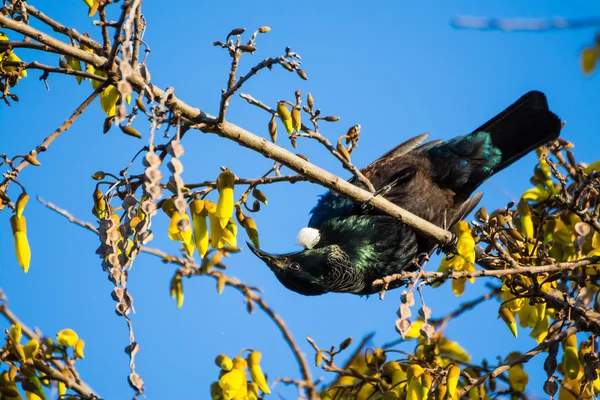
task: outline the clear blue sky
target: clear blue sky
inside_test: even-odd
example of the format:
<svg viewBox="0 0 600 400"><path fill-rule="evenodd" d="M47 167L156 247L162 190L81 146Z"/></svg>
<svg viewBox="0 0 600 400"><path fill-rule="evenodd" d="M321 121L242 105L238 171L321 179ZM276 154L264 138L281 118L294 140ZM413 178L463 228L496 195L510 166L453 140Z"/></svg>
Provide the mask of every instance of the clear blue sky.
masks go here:
<svg viewBox="0 0 600 400"><path fill-rule="evenodd" d="M361 142L352 160L361 167L405 139L427 131L435 138L447 138L471 131L532 88L546 92L553 111L568 122L562 136L576 143L576 156L583 162L598 159L600 89L598 75L583 77L579 64L579 51L593 41L594 30L510 33L455 30L449 25L452 17L459 14L503 17L600 16L600 5L591 2L501 1L470 1L415 5L397 1L272 3L262 2L147 2L143 10L149 25L145 39L153 49L148 62L154 83L162 87L173 86L177 97L209 113L217 113L220 90L226 83L229 60L226 52L210 45L213 40L223 40L231 28L271 26L272 32L259 38L256 55L243 57L241 72L264 58L281 54L288 45L301 54L310 80L306 82L280 68L262 72L242 90L273 106L279 98L293 99L294 90L310 91L323 112L341 117L341 122L323 126L323 132L333 140L354 124L362 124ZM222 352L233 356L245 346L264 351L263 367L270 376L301 376L288 348L270 320L258 310L248 316L241 296L230 288L218 296L213 279L200 277L184 281L185 303L180 311L169 297L169 281L175 268L144 254L137 259L130 274L129 287L135 299L134 327L141 350L137 357L137 368L146 382L147 399L207 398L209 384L218 377L213 357ZM130 398L127 358L123 350L127 343L126 323L113 312L112 288L95 253L99 240L32 200L27 208L29 238L33 253L30 272L24 275L14 259L8 209L0 215L0 287L7 293L10 307L29 325L36 326L49 336L68 326L86 340L86 359L77 363L84 379L106 399ZM246 250L228 260L228 273L263 289L265 299L284 319L311 361L314 354L303 338L308 334L324 347L376 331L375 346L398 337L394 329L400 290L389 292L384 300L337 294L305 298L282 287L269 270ZM118 173L142 144L114 129L103 136L100 104L95 104L40 158L43 168L27 168L19 179L32 195L39 195L90 222L94 182L88 177L99 169ZM15 90L21 99L11 107L0 106L0 152L10 155L27 152L53 131L89 93L89 82L78 87L73 77L50 76L50 92L37 80L39 73L31 71ZM270 202L256 217L263 247L272 253L296 250L295 235L307 223L309 211L323 189L306 183L263 188ZM215 178L220 164L228 166L239 176L254 177L269 169L271 162L234 144L196 131L185 137L184 180L189 183ZM536 342L523 333L516 341L496 315L498 305L491 302L447 327L446 336L463 342L475 361L533 347ZM483 205L493 210L516 198L527 188L536 158L532 154L484 184ZM98 38L81 0L62 2L34 1L30 2L78 32L91 31ZM483 282L468 286L465 294L457 300L447 285L438 290L425 289L425 299L438 317L482 292ZM267 136L267 114L235 98L228 114L230 120L258 134ZM317 145L301 142L299 151L320 165L347 176ZM175 252L178 245L166 239L167 218L160 214L154 221L155 240L150 245ZM543 374L540 359L525 366L531 374L529 393L542 393ZM280 385L274 391L293 399L296 392ZM18 51L23 61L36 59L33 52ZM315 376L329 380L334 377L314 369ZM436 269L439 261L434 259L427 268ZM58 57L40 60L57 64ZM11 197L19 193L12 185Z"/></svg>

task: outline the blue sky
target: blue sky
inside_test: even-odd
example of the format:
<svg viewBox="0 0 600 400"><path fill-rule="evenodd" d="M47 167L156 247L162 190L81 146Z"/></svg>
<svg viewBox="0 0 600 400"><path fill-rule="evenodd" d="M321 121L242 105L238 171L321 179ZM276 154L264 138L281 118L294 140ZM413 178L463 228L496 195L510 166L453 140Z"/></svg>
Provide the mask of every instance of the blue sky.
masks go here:
<svg viewBox="0 0 600 400"><path fill-rule="evenodd" d="M226 82L229 63L228 53L211 45L212 40L223 40L231 28L269 26L273 31L259 38L256 55L243 57L240 70L245 71L264 58L282 54L286 46L301 54L310 81L304 81L280 68L262 72L241 90L274 107L278 99L292 100L294 91L311 92L324 114L341 116L341 122L321 126L324 134L333 141L355 123L362 124L361 141L352 161L362 167L400 142L425 131L443 139L471 131L532 88L546 92L552 110L568 122L562 136L576 144L575 153L579 160L591 162L598 158L600 92L598 75L582 76L578 52L593 41L594 29L525 33L485 32L453 29L449 23L456 14L504 17L582 17L600 14L600 5L591 2L501 1L472 1L418 5L395 1L274 3L260 2L147 2L143 10L149 24L145 39L152 49L148 63L154 85L174 87L176 96L206 112L217 114L220 92ZM148 255L138 257L130 274L129 288L135 299L134 327L141 350L136 359L138 370L146 382L147 399L207 398L209 384L219 376L213 361L218 352L233 356L248 346L263 352L263 368L271 376L299 377L298 368L275 326L258 310L248 316L241 296L231 288L217 295L213 279L199 277L184 281L185 303L180 311L169 297L169 281L175 269ZM127 343L126 323L113 312L112 288L94 252L99 240L32 200L26 210L29 238L33 255L29 274L22 273L13 255L8 209L0 215L0 286L9 297L9 306L29 325L39 327L47 336L70 326L86 341L86 359L77 363L84 379L106 399L121 399L132 395L126 381L129 366L123 349ZM324 347L376 331L375 346L398 337L394 329L400 290L389 292L384 300L337 294L305 298L282 287L269 270L246 250L228 260L228 273L264 290L264 298L284 319L310 361L314 354L303 338L308 334ZM27 168L19 178L31 195L39 195L90 222L94 183L89 176L97 170L118 172L142 144L114 129L102 135L103 114L97 102L39 158L42 168ZM74 77L50 76L48 92L34 71L14 89L21 99L10 107L0 106L0 151L10 156L30 151L63 122L90 92L88 81L77 87ZM264 250L281 253L297 249L296 234L308 222L308 213L323 189L307 183L263 187L270 203L256 217ZM191 132L185 137L184 178L188 184L215 178L223 164L242 177L255 177L269 169L271 162L236 145L200 132ZM523 333L517 341L497 317L497 303L489 303L447 327L447 337L463 342L475 361L533 347L536 342ZM518 198L528 187L536 156L531 154L482 185L484 206L492 210ZM81 0L61 2L32 1L35 6L65 24L98 37ZM483 289L483 281L468 286L465 295L455 299L448 284L436 290L425 289L425 300L436 316L445 315L461 302L476 297ZM230 121L267 137L268 114L235 98L227 115ZM318 164L348 178L348 174L316 144L301 142L298 151ZM178 245L166 238L167 219L162 214L154 220L155 246L176 253ZM542 393L541 359L524 366L532 375L529 392ZM20 58L58 64L58 57L39 57L31 51L19 51ZM274 391L294 399L295 391L280 385ZM315 369L313 374L328 381L333 377ZM142 130L148 127L139 117L135 126ZM16 197L19 190L13 184L9 194ZM427 268L436 269L439 261L435 258ZM401 346L411 350L412 342Z"/></svg>

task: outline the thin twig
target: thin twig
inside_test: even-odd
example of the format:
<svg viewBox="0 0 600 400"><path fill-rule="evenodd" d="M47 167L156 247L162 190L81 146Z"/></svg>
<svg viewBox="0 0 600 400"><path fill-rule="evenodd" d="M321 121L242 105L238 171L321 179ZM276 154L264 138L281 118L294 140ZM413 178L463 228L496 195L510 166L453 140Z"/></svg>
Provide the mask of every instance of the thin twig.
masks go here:
<svg viewBox="0 0 600 400"><path fill-rule="evenodd" d="M282 175L280 176L264 177L252 179L237 178L233 181L235 185L263 185L282 182L294 183L298 182L307 181L308 179L301 175ZM186 184L185 186L189 189L194 189L204 187L216 187L217 185L216 181L212 181L208 180L210 181L206 181L194 184Z"/></svg>
<svg viewBox="0 0 600 400"><path fill-rule="evenodd" d="M44 139L44 141L31 152L37 154L47 150L48 147L64 132L69 129L74 122L105 88L107 82L105 82L95 90L84 100L82 104L75 109L71 116L62 123L54 132ZM30 164L24 158L14 169L12 172L12 180L25 168ZM7 178L0 185L0 191L6 191L7 187L11 180Z"/></svg>

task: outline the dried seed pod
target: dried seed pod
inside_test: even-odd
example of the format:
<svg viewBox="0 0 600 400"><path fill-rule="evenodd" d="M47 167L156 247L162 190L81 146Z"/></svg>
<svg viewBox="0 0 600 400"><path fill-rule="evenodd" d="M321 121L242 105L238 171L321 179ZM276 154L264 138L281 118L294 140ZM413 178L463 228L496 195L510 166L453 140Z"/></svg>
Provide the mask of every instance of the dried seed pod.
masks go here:
<svg viewBox="0 0 600 400"><path fill-rule="evenodd" d="M140 132L134 128L133 128L129 126L119 126L122 132L126 134L127 135L138 138L141 138L142 136Z"/></svg>
<svg viewBox="0 0 600 400"><path fill-rule="evenodd" d="M308 80L308 78L305 72L301 69L297 69L296 71L297 73L300 77L300 78L304 80Z"/></svg>
<svg viewBox="0 0 600 400"><path fill-rule="evenodd" d="M253 53L255 50L256 52L256 47L255 47L251 45L242 45L238 46L238 49L244 51L242 52L246 52Z"/></svg>
<svg viewBox="0 0 600 400"><path fill-rule="evenodd" d="M136 100L136 104L140 110L141 109L144 112L146 112L146 107L141 98L142 97L137 97Z"/></svg>

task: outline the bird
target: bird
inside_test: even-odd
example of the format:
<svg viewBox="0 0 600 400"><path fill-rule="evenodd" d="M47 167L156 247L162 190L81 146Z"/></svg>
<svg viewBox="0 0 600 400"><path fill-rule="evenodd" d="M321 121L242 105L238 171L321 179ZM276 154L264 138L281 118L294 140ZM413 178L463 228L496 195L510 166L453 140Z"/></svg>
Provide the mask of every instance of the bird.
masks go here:
<svg viewBox="0 0 600 400"><path fill-rule="evenodd" d="M446 141L437 140L423 144L429 134L417 136L393 148L361 171L381 196L406 210L442 228L447 228L467 216L476 206L483 193L472 194L483 182L535 149L559 137L562 121L549 109L546 96L538 91L531 91L520 97L516 102L472 132ZM320 197L312 211L308 225L298 233L298 241L304 247L302 251L280 254L271 254L248 243L251 251L269 267L281 283L288 289L306 296L320 295L331 292L369 295L381 291L372 281L404 271L414 271L417 267L414 261L421 254L429 252L435 247L435 243L394 218L368 205L355 202L330 190ZM351 183L361 186L357 178L352 178Z"/></svg>

